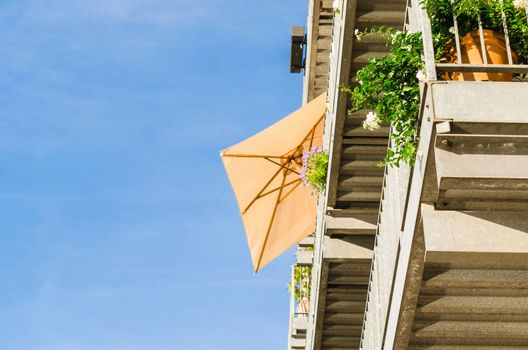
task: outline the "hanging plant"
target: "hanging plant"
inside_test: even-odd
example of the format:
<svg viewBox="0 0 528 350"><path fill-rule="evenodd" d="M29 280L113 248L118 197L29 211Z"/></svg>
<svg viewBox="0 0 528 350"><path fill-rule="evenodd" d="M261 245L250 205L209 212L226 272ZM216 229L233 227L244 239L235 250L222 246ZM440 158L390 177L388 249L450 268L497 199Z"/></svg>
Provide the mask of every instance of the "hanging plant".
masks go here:
<svg viewBox="0 0 528 350"><path fill-rule="evenodd" d="M329 158L328 153L320 147L313 146L309 152L303 152L303 165L301 171L300 176L304 185L311 188L312 192L323 193L326 186Z"/></svg>

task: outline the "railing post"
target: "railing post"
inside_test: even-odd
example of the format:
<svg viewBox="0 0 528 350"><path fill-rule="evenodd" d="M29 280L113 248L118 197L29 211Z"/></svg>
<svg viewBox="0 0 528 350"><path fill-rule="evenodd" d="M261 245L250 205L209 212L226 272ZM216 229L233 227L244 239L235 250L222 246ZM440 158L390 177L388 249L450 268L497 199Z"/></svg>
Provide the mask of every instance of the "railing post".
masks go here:
<svg viewBox="0 0 528 350"><path fill-rule="evenodd" d="M412 0L412 6L415 10L418 16L419 20L419 30L420 28L422 33L423 47L423 51L425 66L425 70L426 76L428 81L433 80L437 80L437 76L435 60L434 48L432 38L432 33L430 20L426 10L419 2L419 0Z"/></svg>
<svg viewBox="0 0 528 350"><path fill-rule="evenodd" d="M501 16L503 24L503 28L505 37L505 42L507 50L508 60L508 62L511 66L513 63L512 52L511 48L510 43L508 28L506 16L504 12L503 5L503 0L500 0L501 10Z"/></svg>
<svg viewBox="0 0 528 350"><path fill-rule="evenodd" d="M453 21L454 32L455 36L455 40L457 56L457 62L458 64L462 64L462 57L460 43L460 38L459 33L458 22L457 17L455 11L455 4L454 0L452 0Z"/></svg>

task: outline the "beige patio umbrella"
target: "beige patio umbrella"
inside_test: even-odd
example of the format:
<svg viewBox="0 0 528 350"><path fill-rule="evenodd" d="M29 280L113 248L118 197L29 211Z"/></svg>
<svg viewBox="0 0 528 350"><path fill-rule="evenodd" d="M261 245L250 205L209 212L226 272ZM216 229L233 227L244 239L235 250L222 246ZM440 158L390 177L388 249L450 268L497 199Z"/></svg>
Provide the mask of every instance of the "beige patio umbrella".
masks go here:
<svg viewBox="0 0 528 350"><path fill-rule="evenodd" d="M238 203L245 229L255 272L256 272L290 247L315 231L316 196L311 194L311 190L303 185L300 178L303 152L310 150L312 146L320 146L322 142L322 134L326 104L326 94L323 94L301 108L259 133L225 150L220 154Z"/></svg>

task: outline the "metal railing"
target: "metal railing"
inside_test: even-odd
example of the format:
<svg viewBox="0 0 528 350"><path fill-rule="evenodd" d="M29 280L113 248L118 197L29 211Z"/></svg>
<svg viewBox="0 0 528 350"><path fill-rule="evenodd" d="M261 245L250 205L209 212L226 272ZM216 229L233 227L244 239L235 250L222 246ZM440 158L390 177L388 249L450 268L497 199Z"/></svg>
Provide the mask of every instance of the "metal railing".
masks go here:
<svg viewBox="0 0 528 350"><path fill-rule="evenodd" d="M408 0L405 26L408 31L413 32L422 32L425 69L429 80L436 80L439 73L497 73L524 74L528 73L528 64L517 64L514 59L515 54L510 44L510 37L506 15L501 5L502 27L507 56L507 63L503 64L498 64L490 62L488 50L485 43L485 30L482 24L481 14L479 12L476 19L478 26L478 38L480 42L480 54L482 63L472 63L464 61L464 49L462 43L463 38L461 38L459 22L456 13L454 0L452 1L453 11L453 30L456 54L456 62L449 62L447 63L435 61L435 49L433 43L433 37L431 21L426 10L420 0ZM528 26L528 8L525 8L526 18ZM502 4L502 0L497 0Z"/></svg>
<svg viewBox="0 0 528 350"><path fill-rule="evenodd" d="M297 253L297 264L291 267L290 296L290 316L289 323L288 346L288 350L304 349L306 341L306 334L308 322L309 310L309 300L310 295L309 291L311 287L311 265L304 262L299 257L304 252L308 253L309 251L300 247L299 246Z"/></svg>
<svg viewBox="0 0 528 350"><path fill-rule="evenodd" d="M294 341L293 336L295 332L293 328L294 328L295 310L295 296L293 288L294 282L294 266L292 266L291 269L290 301L290 315L288 329L288 350L294 349L293 348L293 343Z"/></svg>
<svg viewBox="0 0 528 350"><path fill-rule="evenodd" d="M309 299L310 295L309 291L311 284L311 277L306 276L309 274L311 275L311 266L298 264L292 267L291 291L290 289L291 296L291 300L290 302L293 313L291 314L297 317L307 317L309 312ZM295 269L299 269L301 271L298 273L299 279L295 279Z"/></svg>

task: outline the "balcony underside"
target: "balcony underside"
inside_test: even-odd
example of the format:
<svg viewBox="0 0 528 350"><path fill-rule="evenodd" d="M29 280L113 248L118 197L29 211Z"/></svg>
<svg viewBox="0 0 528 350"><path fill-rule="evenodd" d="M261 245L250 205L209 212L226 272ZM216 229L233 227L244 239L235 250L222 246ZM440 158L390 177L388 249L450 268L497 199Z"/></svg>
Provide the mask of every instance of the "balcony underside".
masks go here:
<svg viewBox="0 0 528 350"><path fill-rule="evenodd" d="M360 215L352 214L353 216L337 217L326 216L326 234L323 241L323 257L321 269L321 277L317 286L319 299L316 314L316 335L313 349L338 350L355 349L359 347L369 280L376 225L376 217L372 215Z"/></svg>
<svg viewBox="0 0 528 350"><path fill-rule="evenodd" d="M423 231L425 246L424 267L410 340L410 349L450 349L455 345L463 349L472 346L506 346L519 349L528 347L528 216L513 212L441 211L436 210L430 205L422 205Z"/></svg>
<svg viewBox="0 0 528 350"><path fill-rule="evenodd" d="M408 205L404 211L401 247L387 327L382 333L385 349L527 349L528 345L528 140L528 83L447 83L441 82L429 84L422 124L418 156L408 193ZM375 349L365 339L363 349ZM390 178L384 179L388 187L393 182ZM367 311L367 326L369 317L376 317ZM379 288L371 284L370 289Z"/></svg>
<svg viewBox="0 0 528 350"><path fill-rule="evenodd" d="M330 80L329 91L336 89L337 100L335 111L335 125L331 149L332 161L329 171L330 181L328 195L328 206L337 212L344 210L349 212L377 214L380 199L383 176L383 167L379 165L386 153L388 141L389 127L385 126L373 132L363 128L362 124L368 111L358 111L348 115L347 110L352 107L351 102L347 94L339 91L339 85L356 85L356 72L368 64L371 58L385 56L389 50L386 45L387 39L381 35L364 35L361 40L356 40L354 33L356 29L360 31L369 31L378 27L401 29L404 23L406 0L360 0L358 1L346 1L348 27L342 43L342 52L335 52L341 55L341 68L338 70L340 74L337 80Z"/></svg>
<svg viewBox="0 0 528 350"><path fill-rule="evenodd" d="M360 342L371 263L374 238L372 234L361 234L357 232L353 234L342 235L336 234L339 238L326 237L324 243L324 259L322 265L322 273L319 287L319 300L317 314L318 321L315 348L328 350L357 349Z"/></svg>
<svg viewBox="0 0 528 350"><path fill-rule="evenodd" d="M331 161L329 170L328 205L324 207L324 229L320 232L321 259L314 264L314 271L319 277L314 295L315 310L313 324L313 332L308 331L309 336L307 350L357 350L360 344L372 258L384 171L379 164L386 154L389 128L385 127L372 133L361 126L367 112L361 111L348 116L347 111L351 106L348 95L338 89L340 85L354 84L356 71L365 66L371 57L379 57L387 54L386 39L382 36L370 35L359 41L355 39L354 30L369 30L380 26L402 28L405 11L405 0L358 0L360 1L342 1L343 7L335 20L330 67L328 96L329 100L329 112L332 117L327 119L326 127Z"/></svg>
<svg viewBox="0 0 528 350"><path fill-rule="evenodd" d="M524 135L484 134L440 134L436 136L435 149L435 160L438 188L437 207L445 209L474 210L528 210L528 137ZM528 125L520 123L517 127L518 131L523 131ZM508 124L502 124L506 130ZM497 130L501 125L495 124Z"/></svg>

